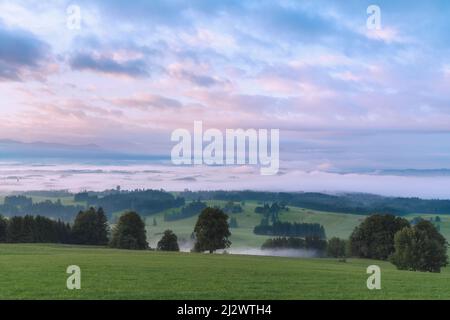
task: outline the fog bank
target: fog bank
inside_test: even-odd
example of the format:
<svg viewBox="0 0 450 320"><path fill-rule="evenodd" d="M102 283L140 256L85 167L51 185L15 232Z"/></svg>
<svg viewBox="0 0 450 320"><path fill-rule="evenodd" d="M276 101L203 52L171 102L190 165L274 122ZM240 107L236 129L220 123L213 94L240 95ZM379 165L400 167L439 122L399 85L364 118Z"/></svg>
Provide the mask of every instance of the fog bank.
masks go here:
<svg viewBox="0 0 450 320"><path fill-rule="evenodd" d="M450 175L432 176L410 176L390 174L348 173L335 173L323 171L304 171L293 168L283 169L278 175L270 176L261 176L257 167L242 166L238 167L184 166L179 167L168 164L148 164L142 163L136 164L40 164L0 163L0 192L47 190L66 190L77 192L84 190L101 191L114 188L119 185L124 189L130 190L146 188L153 189L163 189L173 191L182 191L187 188L193 191L200 190L233 190L280 191L295 192L302 191L325 192L362 192L390 196L450 199Z"/></svg>

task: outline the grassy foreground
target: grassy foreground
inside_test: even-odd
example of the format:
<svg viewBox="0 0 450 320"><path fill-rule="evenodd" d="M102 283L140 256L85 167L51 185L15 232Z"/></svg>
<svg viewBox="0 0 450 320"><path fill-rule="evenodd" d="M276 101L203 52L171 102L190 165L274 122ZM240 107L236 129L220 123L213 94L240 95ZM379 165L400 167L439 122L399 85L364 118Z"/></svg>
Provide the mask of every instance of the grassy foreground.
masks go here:
<svg viewBox="0 0 450 320"><path fill-rule="evenodd" d="M305 259L249 256L124 251L102 248L55 245L21 245L4 244L0 246L0 299L215 299L450 299L450 271L447 267L441 274L419 273L396 270L392 265L386 262L352 259L345 263L329 259ZM380 265L382 272L382 290L369 291L366 286L366 267L372 264ZM66 290L66 268L70 265L79 265L82 271L82 290Z"/></svg>

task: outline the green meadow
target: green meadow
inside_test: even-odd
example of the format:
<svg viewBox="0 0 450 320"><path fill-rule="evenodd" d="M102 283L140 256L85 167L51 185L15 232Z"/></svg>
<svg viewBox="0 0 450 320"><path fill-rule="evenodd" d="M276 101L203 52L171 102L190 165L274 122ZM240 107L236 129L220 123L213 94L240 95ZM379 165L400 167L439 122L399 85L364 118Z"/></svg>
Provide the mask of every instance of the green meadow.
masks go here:
<svg viewBox="0 0 450 320"><path fill-rule="evenodd" d="M399 271L390 264L385 262L355 259L349 259L346 263L331 259L305 259L217 254L165 253L148 251L128 251L94 247L54 245L2 244L0 248L0 299L202 299L450 299L450 271L448 267L439 274ZM366 267L372 264L380 265L382 273L382 290L368 290L366 286ZM66 268L70 265L78 265L81 269L81 290L67 290L66 285Z"/></svg>

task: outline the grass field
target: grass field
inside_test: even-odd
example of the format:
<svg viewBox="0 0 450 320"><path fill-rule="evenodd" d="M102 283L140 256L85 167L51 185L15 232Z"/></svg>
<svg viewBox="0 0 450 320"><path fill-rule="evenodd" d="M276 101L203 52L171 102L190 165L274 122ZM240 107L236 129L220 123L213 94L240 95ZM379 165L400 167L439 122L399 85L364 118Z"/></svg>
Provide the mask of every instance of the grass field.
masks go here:
<svg viewBox="0 0 450 320"><path fill-rule="evenodd" d="M352 259L345 263L329 259L303 259L228 255L146 252L127 251L99 248L56 245L9 245L0 245L0 299L201 299L423 299L450 299L450 271L448 267L438 274L398 271L390 264L386 262ZM366 286L366 267L372 264L380 265L382 272L382 289L370 291ZM67 290L66 285L66 268L70 265L78 265L81 269L81 290Z"/></svg>

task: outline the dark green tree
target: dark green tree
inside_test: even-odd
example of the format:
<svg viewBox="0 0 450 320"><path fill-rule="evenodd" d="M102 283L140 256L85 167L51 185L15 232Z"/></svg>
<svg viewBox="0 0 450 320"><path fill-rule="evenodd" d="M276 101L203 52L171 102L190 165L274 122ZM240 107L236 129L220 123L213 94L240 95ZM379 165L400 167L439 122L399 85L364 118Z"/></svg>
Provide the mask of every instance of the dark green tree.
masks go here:
<svg viewBox="0 0 450 320"><path fill-rule="evenodd" d="M34 242L41 243L54 243L58 242L62 243L58 237L57 230L57 222L45 217L39 216L34 217L34 227L33 238Z"/></svg>
<svg viewBox="0 0 450 320"><path fill-rule="evenodd" d="M71 231L71 227L69 223L66 223L60 220L58 220L55 224L55 232L56 238L59 243L71 243L72 241Z"/></svg>
<svg viewBox="0 0 450 320"><path fill-rule="evenodd" d="M33 216L27 215L23 218L22 223L22 236L20 242L27 243L33 243L35 238L35 235L34 237L36 227L35 224L35 220Z"/></svg>
<svg viewBox="0 0 450 320"><path fill-rule="evenodd" d="M118 222L113 231L112 238L110 244L112 247L116 248L134 250L144 250L148 248L148 244L146 240L146 235L145 224L141 217L135 212L130 211L124 214L119 218Z"/></svg>
<svg viewBox="0 0 450 320"><path fill-rule="evenodd" d="M231 235L228 224L228 217L221 209L207 207L200 214L194 229L196 241L193 251L200 252L208 251L212 254L215 250L228 248L231 244L231 243L228 239Z"/></svg>
<svg viewBox="0 0 450 320"><path fill-rule="evenodd" d="M1 215L0 216L0 243L3 243L7 241L7 234L8 220Z"/></svg>
<svg viewBox="0 0 450 320"><path fill-rule="evenodd" d="M73 226L72 230L72 234L74 242L78 244L91 245L106 245L108 242L108 231L109 229L106 216L102 208L96 209L91 207L91 208L85 211L80 211L76 217Z"/></svg>
<svg viewBox="0 0 450 320"><path fill-rule="evenodd" d="M359 226L355 228L349 239L351 255L363 258L367 258L385 260L394 252L394 236L397 232L405 227L409 226L409 223L406 219L389 215L372 215L365 219Z"/></svg>
<svg viewBox="0 0 450 320"><path fill-rule="evenodd" d="M179 251L178 239L176 235L177 234L174 234L172 230L166 230L163 236L157 245L157 250L166 251Z"/></svg>
<svg viewBox="0 0 450 320"><path fill-rule="evenodd" d="M334 237L328 240L327 249L327 256L335 258L345 258L346 256L346 251L347 241L336 237Z"/></svg>
<svg viewBox="0 0 450 320"><path fill-rule="evenodd" d="M390 260L398 269L403 270L430 272L440 272L441 267L448 265L447 247L448 245L446 239L442 236L431 222L423 220L413 227L406 227L395 234L395 251Z"/></svg>
<svg viewBox="0 0 450 320"><path fill-rule="evenodd" d="M23 242L24 237L23 228L23 217L19 217L15 216L15 217L10 218L8 222L7 233L7 242L12 243L18 243Z"/></svg>
<svg viewBox="0 0 450 320"><path fill-rule="evenodd" d="M28 215L24 217L13 217L7 220L0 216L0 242L21 243L70 243L70 226L64 222L51 220L50 218L39 216L35 216Z"/></svg>

